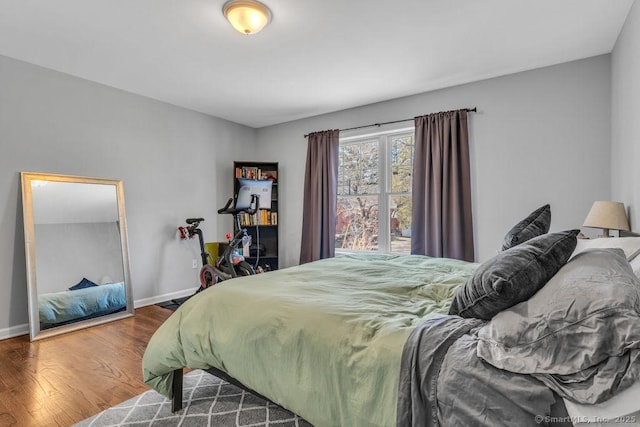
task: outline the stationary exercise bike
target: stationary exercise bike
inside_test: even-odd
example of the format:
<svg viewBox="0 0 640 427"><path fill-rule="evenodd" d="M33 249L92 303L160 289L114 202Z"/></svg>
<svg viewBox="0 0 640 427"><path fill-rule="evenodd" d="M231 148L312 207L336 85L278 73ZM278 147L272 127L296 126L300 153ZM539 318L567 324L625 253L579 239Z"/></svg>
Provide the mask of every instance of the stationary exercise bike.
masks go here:
<svg viewBox="0 0 640 427"><path fill-rule="evenodd" d="M229 214L233 215L235 224L236 234L229 240L228 244L222 253L215 261L213 265L209 263L210 255L206 252L202 230L199 228L199 224L205 220L202 218L190 218L186 219L187 227L179 227L181 238L191 238L198 236L203 267L200 272L200 281L201 285L197 292L199 292L219 282L241 276L247 276L257 274L254 269L239 252L245 245L249 244L251 238L248 236L246 228L241 228L240 218L239 214L244 213L251 215L255 213L259 208L259 198L255 195L251 195L251 199L250 208L242 209L230 208L233 202L233 198L229 199L224 207L218 210L218 214Z"/></svg>

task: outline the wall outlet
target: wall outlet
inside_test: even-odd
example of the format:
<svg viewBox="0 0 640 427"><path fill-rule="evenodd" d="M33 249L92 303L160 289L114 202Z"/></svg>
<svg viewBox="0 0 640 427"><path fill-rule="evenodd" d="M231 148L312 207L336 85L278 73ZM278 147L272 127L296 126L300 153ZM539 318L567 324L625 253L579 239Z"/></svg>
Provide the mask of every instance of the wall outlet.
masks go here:
<svg viewBox="0 0 640 427"><path fill-rule="evenodd" d="M196 259L192 259L192 268L196 269L197 267L198 269L198 260Z"/></svg>

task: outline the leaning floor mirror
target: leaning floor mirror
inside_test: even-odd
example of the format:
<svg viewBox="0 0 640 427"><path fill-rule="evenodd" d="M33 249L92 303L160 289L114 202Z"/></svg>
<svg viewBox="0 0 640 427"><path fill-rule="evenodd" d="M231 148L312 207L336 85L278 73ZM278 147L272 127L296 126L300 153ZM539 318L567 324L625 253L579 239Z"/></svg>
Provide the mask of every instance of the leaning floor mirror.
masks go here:
<svg viewBox="0 0 640 427"><path fill-rule="evenodd" d="M96 178L26 172L21 173L30 331L31 341L131 316L134 312L130 278L124 198L122 181Z"/></svg>

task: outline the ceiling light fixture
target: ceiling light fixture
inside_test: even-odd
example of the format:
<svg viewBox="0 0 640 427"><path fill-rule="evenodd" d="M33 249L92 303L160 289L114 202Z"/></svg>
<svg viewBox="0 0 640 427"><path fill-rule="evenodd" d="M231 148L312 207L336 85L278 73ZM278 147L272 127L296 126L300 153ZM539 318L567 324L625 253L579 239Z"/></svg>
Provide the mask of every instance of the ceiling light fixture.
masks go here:
<svg viewBox="0 0 640 427"><path fill-rule="evenodd" d="M225 3L223 7L223 14L235 29L241 33L249 35L257 33L265 27L271 20L271 13L267 6L255 0L230 0Z"/></svg>

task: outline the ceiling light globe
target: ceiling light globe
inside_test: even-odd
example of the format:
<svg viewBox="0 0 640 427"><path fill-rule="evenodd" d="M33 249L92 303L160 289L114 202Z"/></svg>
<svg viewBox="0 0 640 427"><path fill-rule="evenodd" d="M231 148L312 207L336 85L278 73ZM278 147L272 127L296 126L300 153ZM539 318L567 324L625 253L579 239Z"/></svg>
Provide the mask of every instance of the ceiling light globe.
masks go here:
<svg viewBox="0 0 640 427"><path fill-rule="evenodd" d="M223 14L235 29L241 33L249 35L257 33L265 27L271 20L271 11L263 4L254 0L230 0L223 5Z"/></svg>

